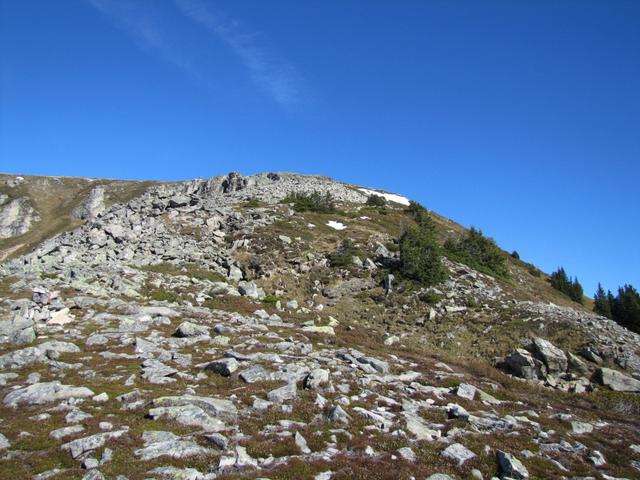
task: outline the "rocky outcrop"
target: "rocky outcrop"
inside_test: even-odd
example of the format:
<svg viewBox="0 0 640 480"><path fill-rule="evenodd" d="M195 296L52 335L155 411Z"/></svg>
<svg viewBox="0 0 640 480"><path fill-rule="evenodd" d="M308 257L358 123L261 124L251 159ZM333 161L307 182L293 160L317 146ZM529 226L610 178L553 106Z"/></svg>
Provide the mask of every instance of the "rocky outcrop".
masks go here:
<svg viewBox="0 0 640 480"><path fill-rule="evenodd" d="M26 198L19 198L9 201L0 207L0 238L9 238L25 234L30 230L35 223L39 221L39 216Z"/></svg>
<svg viewBox="0 0 640 480"><path fill-rule="evenodd" d="M95 219L106 210L105 199L105 192L104 187L99 186L92 189L82 205L73 210L72 215L74 218L91 221Z"/></svg>

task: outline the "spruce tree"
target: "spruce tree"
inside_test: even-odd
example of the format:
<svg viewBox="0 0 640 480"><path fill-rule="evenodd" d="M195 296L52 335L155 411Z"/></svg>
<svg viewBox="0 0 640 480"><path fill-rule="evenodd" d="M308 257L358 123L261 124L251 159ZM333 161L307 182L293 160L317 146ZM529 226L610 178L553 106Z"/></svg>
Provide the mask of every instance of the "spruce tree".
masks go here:
<svg viewBox="0 0 640 480"><path fill-rule="evenodd" d="M404 231L399 240L401 268L403 275L417 281L426 286L434 285L446 279L447 275L441 261L441 249L435 239L435 225L426 210L415 207L414 219L416 217L416 224L410 226Z"/></svg>
<svg viewBox="0 0 640 480"><path fill-rule="evenodd" d="M601 284L599 283L596 293L594 295L594 306L593 310L600 315L604 316L608 318L612 318L611 305L610 300L611 292L605 293L605 292Z"/></svg>

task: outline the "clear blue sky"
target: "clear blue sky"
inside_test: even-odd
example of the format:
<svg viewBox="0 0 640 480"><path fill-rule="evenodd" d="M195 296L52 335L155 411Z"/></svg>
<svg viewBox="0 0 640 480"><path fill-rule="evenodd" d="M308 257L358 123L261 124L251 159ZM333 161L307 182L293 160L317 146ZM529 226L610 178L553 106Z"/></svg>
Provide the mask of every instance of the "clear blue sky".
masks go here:
<svg viewBox="0 0 640 480"><path fill-rule="evenodd" d="M640 288L640 0L429 1L425 0L227 1L185 0L0 0L0 172L169 180L211 176L228 172L291 171L326 174L341 180L402 193L463 224L481 228L507 250L517 249L523 257L549 272L560 265L580 279L590 295L599 281L612 290L626 281Z"/></svg>

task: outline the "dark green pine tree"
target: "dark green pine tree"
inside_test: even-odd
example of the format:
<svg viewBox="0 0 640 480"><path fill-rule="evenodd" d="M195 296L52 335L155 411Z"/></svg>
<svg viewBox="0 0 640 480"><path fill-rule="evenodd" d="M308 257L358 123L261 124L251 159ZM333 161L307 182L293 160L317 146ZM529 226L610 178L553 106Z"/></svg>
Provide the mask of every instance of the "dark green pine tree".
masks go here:
<svg viewBox="0 0 640 480"><path fill-rule="evenodd" d="M608 318L613 318L612 315L611 308L610 297L612 297L611 292L606 293L599 282L596 293L594 295L594 306L593 310L600 315L604 316Z"/></svg>
<svg viewBox="0 0 640 480"><path fill-rule="evenodd" d="M624 286L618 289L618 294L612 305L612 311L613 319L618 323L635 332L640 332L640 294L633 286L625 284Z"/></svg>
<svg viewBox="0 0 640 480"><path fill-rule="evenodd" d="M570 290L569 295L571 299L578 303L583 304L583 297L584 293L583 288L579 281L577 277L574 278L570 285Z"/></svg>

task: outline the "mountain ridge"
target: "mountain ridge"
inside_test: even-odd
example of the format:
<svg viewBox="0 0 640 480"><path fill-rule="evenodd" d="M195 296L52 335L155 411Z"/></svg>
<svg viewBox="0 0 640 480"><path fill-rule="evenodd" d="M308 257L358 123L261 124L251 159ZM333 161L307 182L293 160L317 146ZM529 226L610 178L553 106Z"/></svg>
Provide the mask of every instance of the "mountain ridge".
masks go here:
<svg viewBox="0 0 640 480"><path fill-rule="evenodd" d="M0 210L15 201L28 202L39 217L27 231L0 240L0 313L0 375L5 408L0 429L11 449L0 461L26 479L35 472L18 464L21 457L44 466L43 456L52 455L58 464L46 470L53 475L122 475L139 478L253 478L258 474L271 478L403 478L445 474L451 477L560 478L636 474L640 466L633 450L617 457L623 437L640 445L637 393L640 388L640 337L564 297L526 263L505 254L509 278L495 277L444 257L448 280L427 288L415 283L397 271L400 233L413 222L404 202L369 202L375 191L313 175L267 172L246 177L234 171L228 175L174 182L122 181L0 175ZM25 403L35 416L44 415L51 428L22 435L22 424L8 412ZM467 229L431 211L438 243L464 234ZM332 204L326 211L298 208L295 197L315 194ZM29 435L39 439L44 447L29 455ZM61 416L46 406L53 400L69 414ZM97 419L114 424L112 430L95 425ZM559 410L558 415L544 410L545 403ZM391 464L398 472L379 470Z"/></svg>

